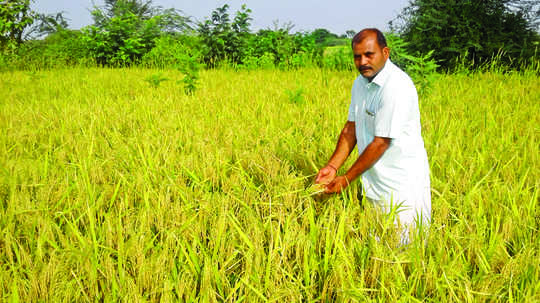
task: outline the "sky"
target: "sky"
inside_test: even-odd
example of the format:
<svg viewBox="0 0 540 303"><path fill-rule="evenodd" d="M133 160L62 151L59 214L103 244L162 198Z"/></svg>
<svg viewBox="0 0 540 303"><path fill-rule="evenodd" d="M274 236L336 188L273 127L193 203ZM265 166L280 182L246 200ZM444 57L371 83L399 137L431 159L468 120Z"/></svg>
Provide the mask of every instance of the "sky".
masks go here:
<svg viewBox="0 0 540 303"><path fill-rule="evenodd" d="M252 11L251 15L252 19L251 29L255 31L260 29L273 28L274 23L281 25L288 23L294 24L292 31L311 31L318 28L324 28L338 35L344 34L348 29L357 31L367 27L376 27L384 31L388 30L388 22L394 19L409 2L409 0L380 0L376 1L346 0L256 0L247 1L231 0L227 1L221 0L193 0L189 1L167 0L154 0L153 4L168 8L175 8L181 10L186 16L190 16L197 21L202 21L208 17L215 8L228 4L231 17L244 4ZM50 14L64 11L71 29L78 29L92 23L90 12L94 2L98 6L103 4L103 0L35 0L32 6L36 12Z"/></svg>

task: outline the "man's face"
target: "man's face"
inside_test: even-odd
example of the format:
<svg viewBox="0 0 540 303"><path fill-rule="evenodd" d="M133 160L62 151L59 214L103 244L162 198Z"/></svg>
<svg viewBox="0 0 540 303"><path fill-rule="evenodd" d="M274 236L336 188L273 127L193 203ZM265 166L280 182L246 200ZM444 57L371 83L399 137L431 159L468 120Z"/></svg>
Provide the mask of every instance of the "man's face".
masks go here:
<svg viewBox="0 0 540 303"><path fill-rule="evenodd" d="M353 48L354 60L355 65L358 70L362 75L364 77L371 81L384 66L385 62L389 57L389 49L386 47L382 48L377 44L376 34L368 34L360 43L356 43Z"/></svg>

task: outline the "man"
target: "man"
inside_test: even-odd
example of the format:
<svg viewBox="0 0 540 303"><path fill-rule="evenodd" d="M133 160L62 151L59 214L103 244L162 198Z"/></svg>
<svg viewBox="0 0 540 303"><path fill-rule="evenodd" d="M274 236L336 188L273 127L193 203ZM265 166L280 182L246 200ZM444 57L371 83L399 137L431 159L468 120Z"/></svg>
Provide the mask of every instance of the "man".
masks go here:
<svg viewBox="0 0 540 303"><path fill-rule="evenodd" d="M383 34L378 29L364 29L353 37L352 44L355 65L361 75L354 81L347 121L340 135L336 148L327 165L318 172L315 183L325 185L325 193L339 193L358 177L362 176L363 193L369 201L387 212L392 205L399 205L398 218L400 223L407 226L417 223L419 217L424 225L430 222L431 206L429 167L421 133L420 118L417 93L414 84L408 76L389 60L389 49ZM348 157L356 144L360 156L344 175L336 176L338 170ZM401 238L407 242L408 236Z"/></svg>

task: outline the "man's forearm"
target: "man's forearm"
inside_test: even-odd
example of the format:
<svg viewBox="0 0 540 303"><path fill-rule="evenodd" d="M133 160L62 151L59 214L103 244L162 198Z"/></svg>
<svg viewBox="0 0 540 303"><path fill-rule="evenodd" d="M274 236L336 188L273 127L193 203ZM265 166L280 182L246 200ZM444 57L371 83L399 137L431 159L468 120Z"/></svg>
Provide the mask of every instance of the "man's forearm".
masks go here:
<svg viewBox="0 0 540 303"><path fill-rule="evenodd" d="M345 175L348 181L351 182L370 168L380 159L390 144L391 140L390 138L375 137L375 139L366 147L362 153L348 171Z"/></svg>
<svg viewBox="0 0 540 303"><path fill-rule="evenodd" d="M330 165L337 169L344 163L356 145L357 140L356 142L355 126L354 122L348 121L345 125L341 132L334 152L328 162Z"/></svg>

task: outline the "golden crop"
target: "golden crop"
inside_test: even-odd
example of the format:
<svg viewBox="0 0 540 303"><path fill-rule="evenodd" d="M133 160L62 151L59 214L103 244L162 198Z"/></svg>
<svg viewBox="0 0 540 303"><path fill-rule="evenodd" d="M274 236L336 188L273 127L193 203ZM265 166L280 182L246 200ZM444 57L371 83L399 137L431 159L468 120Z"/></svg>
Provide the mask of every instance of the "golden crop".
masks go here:
<svg viewBox="0 0 540 303"><path fill-rule="evenodd" d="M423 132L432 172L433 220L425 247L420 240L407 247L395 248L391 220L375 220L374 210L358 199L358 182L341 195L321 199L312 184L314 174L329 157L346 118L351 86L356 74L315 69L247 71L212 70L202 72L199 87L191 97L184 94L177 71L164 71L162 77L172 80L152 86L144 80L157 71L140 69L65 69L31 73L7 72L0 74L0 296L7 301L116 301L247 302L464 301L539 301L539 167L540 81L535 74L480 73L469 75L442 75L420 98ZM375 229L387 235L377 242L371 235Z"/></svg>

